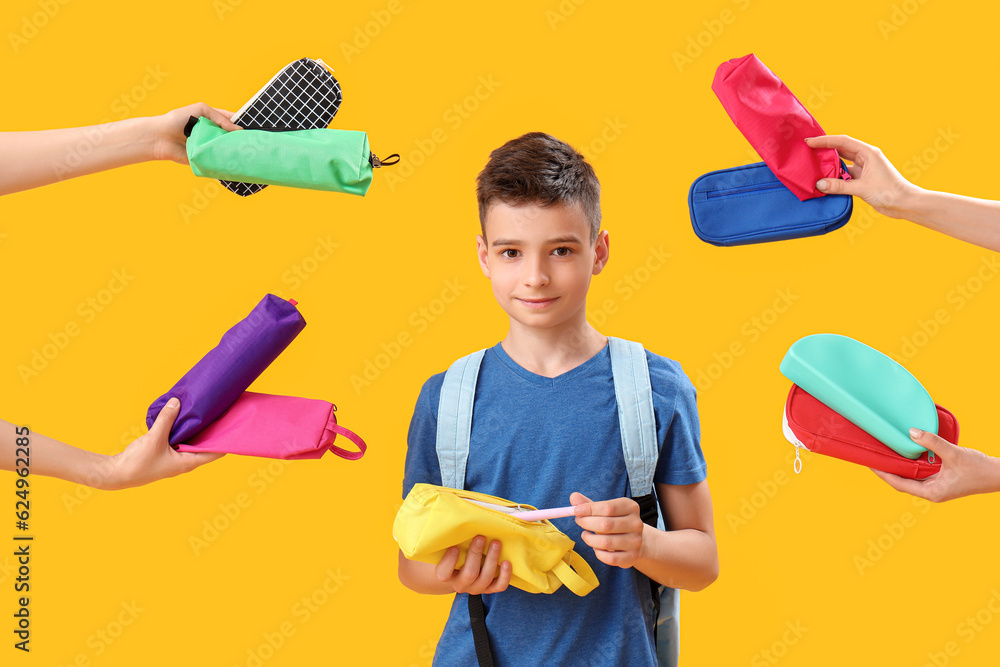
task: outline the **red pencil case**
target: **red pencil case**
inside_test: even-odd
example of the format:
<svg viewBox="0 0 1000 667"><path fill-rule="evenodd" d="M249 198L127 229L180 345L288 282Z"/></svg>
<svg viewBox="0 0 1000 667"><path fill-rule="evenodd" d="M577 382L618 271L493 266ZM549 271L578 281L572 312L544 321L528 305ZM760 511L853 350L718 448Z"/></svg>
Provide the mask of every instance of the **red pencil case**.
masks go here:
<svg viewBox="0 0 1000 667"><path fill-rule="evenodd" d="M848 181L851 177L842 167L836 150L831 148L813 149L804 142L805 138L824 135L823 129L805 107L778 77L752 53L746 56L724 62L718 67L712 85L713 90L736 126L779 180L801 201L825 195L814 187L820 178L843 178Z"/></svg>
<svg viewBox="0 0 1000 667"><path fill-rule="evenodd" d="M793 384L786 400L783 422L784 435L796 448L803 447L808 451L836 458L912 479L923 479L940 471L941 461L931 452L925 452L915 460L904 457L882 443L799 387ZM938 434L947 441L957 444L959 435L958 421L950 411L937 405L939 425ZM801 471L801 460L797 455L795 465L796 472Z"/></svg>

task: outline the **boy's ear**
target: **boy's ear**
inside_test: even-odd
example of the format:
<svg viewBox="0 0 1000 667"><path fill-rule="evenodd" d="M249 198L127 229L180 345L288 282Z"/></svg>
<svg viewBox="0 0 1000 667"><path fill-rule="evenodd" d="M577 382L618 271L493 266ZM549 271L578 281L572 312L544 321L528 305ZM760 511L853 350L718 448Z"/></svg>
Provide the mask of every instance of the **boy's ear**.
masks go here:
<svg viewBox="0 0 1000 667"><path fill-rule="evenodd" d="M476 236L477 244L477 253L480 266L482 271L487 278L490 278L490 274L488 262L488 253L489 251L487 243L483 235L481 234Z"/></svg>
<svg viewBox="0 0 1000 667"><path fill-rule="evenodd" d="M606 266L609 259L610 246L609 241L609 235L606 230L602 230L595 242L594 253L595 251L595 261L593 269L593 275L598 275Z"/></svg>

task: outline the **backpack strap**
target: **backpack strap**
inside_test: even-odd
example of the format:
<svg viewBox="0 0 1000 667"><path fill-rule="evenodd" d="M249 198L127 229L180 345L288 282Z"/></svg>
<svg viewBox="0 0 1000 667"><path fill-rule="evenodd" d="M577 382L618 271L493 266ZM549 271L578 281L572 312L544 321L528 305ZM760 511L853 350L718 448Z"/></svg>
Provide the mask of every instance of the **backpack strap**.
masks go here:
<svg viewBox="0 0 1000 667"><path fill-rule="evenodd" d="M653 482L659 451L648 366L644 349L640 343L609 337L612 368L619 418L623 452L633 499L639 504L641 518L646 523L662 530L666 527L660 513ZM677 667L679 651L679 597L676 590L659 584L650 578L650 586L656 620L654 632L658 662L661 666Z"/></svg>
<svg viewBox="0 0 1000 667"><path fill-rule="evenodd" d="M450 488L463 489L469 452L473 406L480 365L486 349L472 353L454 362L445 374L440 394L437 421L436 449L442 478L442 485Z"/></svg>
<svg viewBox="0 0 1000 667"><path fill-rule="evenodd" d="M472 353L454 362L445 374L440 393L437 420L436 447L443 487L463 489L470 445L472 414L479 371L486 349ZM481 595L468 595L470 621L477 660L480 667L493 667L494 663L485 622L486 613Z"/></svg>
<svg viewBox="0 0 1000 667"><path fill-rule="evenodd" d="M633 496L642 496L653 492L653 479L658 456L655 421L649 372L644 349L641 344L609 336L610 353L624 457Z"/></svg>

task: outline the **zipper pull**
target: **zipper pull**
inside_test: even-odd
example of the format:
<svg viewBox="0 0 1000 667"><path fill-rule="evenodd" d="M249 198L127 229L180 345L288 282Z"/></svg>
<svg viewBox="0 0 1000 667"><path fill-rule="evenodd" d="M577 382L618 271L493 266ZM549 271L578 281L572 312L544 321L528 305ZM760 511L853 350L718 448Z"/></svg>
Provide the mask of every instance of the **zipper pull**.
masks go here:
<svg viewBox="0 0 1000 667"><path fill-rule="evenodd" d="M795 448L796 452L795 459L793 463L793 469L796 474L800 474L802 469L802 460L800 454L800 445L795 443Z"/></svg>

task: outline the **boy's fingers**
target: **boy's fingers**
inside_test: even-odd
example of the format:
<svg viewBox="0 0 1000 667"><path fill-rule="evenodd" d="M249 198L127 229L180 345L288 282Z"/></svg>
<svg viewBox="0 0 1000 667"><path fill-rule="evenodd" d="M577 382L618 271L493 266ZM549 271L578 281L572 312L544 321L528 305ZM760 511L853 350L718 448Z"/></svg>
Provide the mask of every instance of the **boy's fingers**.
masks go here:
<svg viewBox="0 0 1000 667"><path fill-rule="evenodd" d="M583 494L578 492L573 492L570 497L570 501L571 505L575 506L580 505L585 503L589 503L593 502L592 500Z"/></svg>
<svg viewBox="0 0 1000 667"><path fill-rule="evenodd" d="M459 554L459 549L455 546L446 551L445 555L438 564L435 569L435 574L439 581L447 581L454 575L455 569Z"/></svg>
<svg viewBox="0 0 1000 667"><path fill-rule="evenodd" d="M486 556L482 564L478 577L475 582L476 588L485 591L489 589L497 575L501 545L499 541L493 541L486 550Z"/></svg>
<svg viewBox="0 0 1000 667"><path fill-rule="evenodd" d="M596 502L588 501L583 504L574 503L576 515L578 517L594 516L613 517L625 516L630 513L635 502L627 498L615 498L617 499ZM575 494L571 498L572 503Z"/></svg>
<svg viewBox="0 0 1000 667"><path fill-rule="evenodd" d="M512 573L512 567L509 561L503 561L500 566L500 573L494 583L484 592L489 593L503 592L509 586Z"/></svg>
<svg viewBox="0 0 1000 667"><path fill-rule="evenodd" d="M485 545L485 538L481 536L477 536L472 542L469 548L463 565L458 576L459 581L466 589L478 579L482 564L482 558Z"/></svg>
<svg viewBox="0 0 1000 667"><path fill-rule="evenodd" d="M599 515L577 517L576 523L583 529L599 534L622 534L629 531L630 526L630 517L617 515L611 516Z"/></svg>

